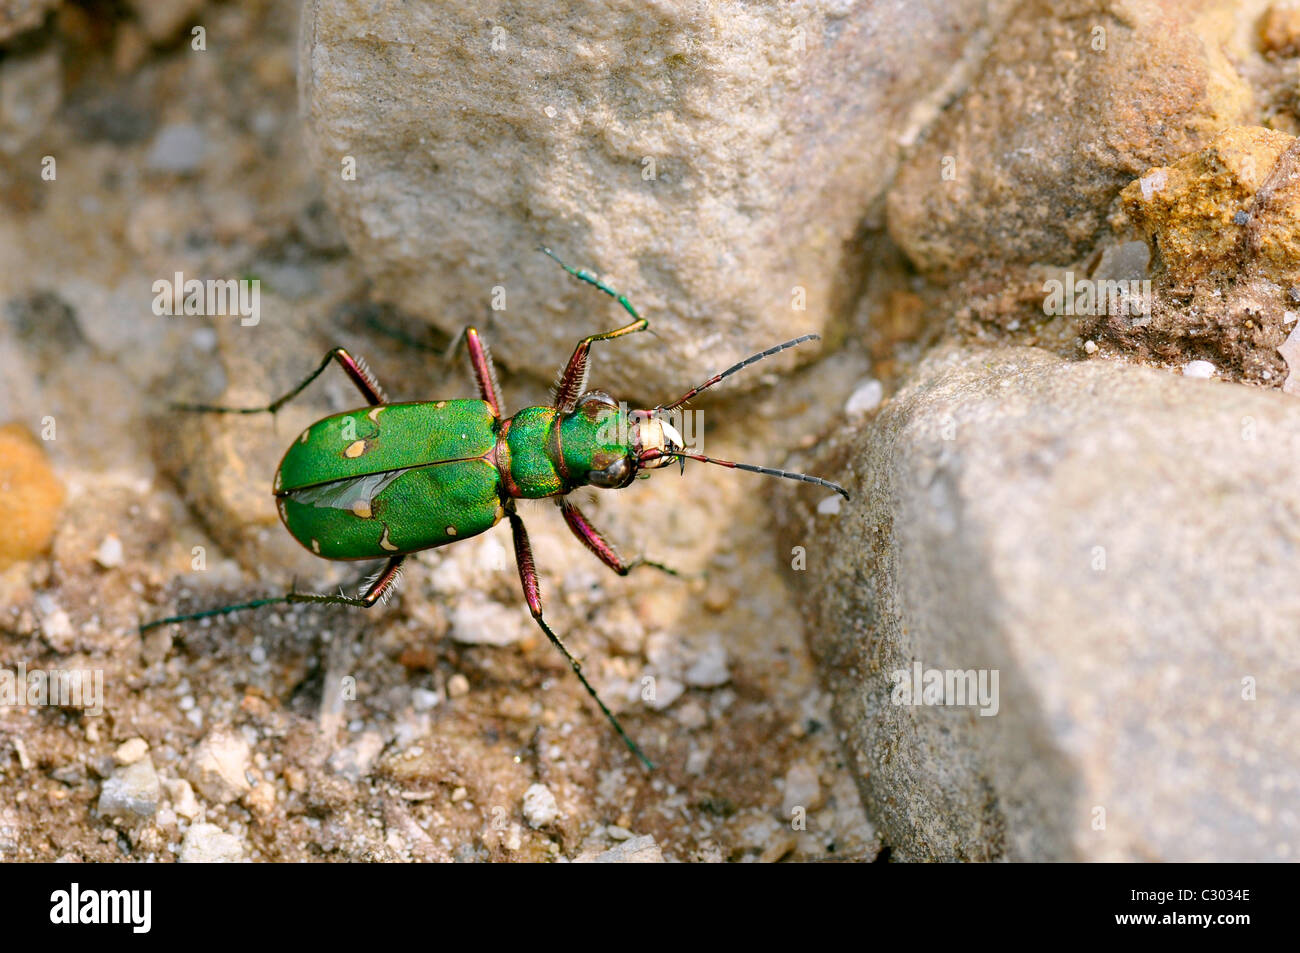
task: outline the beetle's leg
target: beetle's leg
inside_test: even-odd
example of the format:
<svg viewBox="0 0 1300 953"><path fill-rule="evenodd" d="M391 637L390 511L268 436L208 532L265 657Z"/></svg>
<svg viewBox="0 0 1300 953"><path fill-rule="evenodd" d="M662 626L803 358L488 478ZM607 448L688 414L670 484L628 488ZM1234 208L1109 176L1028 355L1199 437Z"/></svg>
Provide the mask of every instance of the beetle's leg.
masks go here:
<svg viewBox="0 0 1300 953"><path fill-rule="evenodd" d="M475 328L469 327L464 332L470 360L481 397L490 407L495 418L500 419L499 385L496 376L495 367L488 348Z"/></svg>
<svg viewBox="0 0 1300 953"><path fill-rule="evenodd" d="M172 404L173 409L198 412L249 414L262 413L276 413L280 408L298 395L328 367L331 361L337 361L371 406L384 403L386 399L379 384L363 361L350 355L343 347L336 347L327 353L316 370L291 390L266 406L251 408L236 408L197 404Z"/></svg>
<svg viewBox="0 0 1300 953"><path fill-rule="evenodd" d="M274 605L307 603L335 605L346 605L361 608L370 608L383 598L400 576L404 555L391 558L369 584L363 594L357 598L335 595L293 592L280 596L270 597L157 620L139 626L139 633L167 624L186 622Z"/></svg>
<svg viewBox="0 0 1300 953"><path fill-rule="evenodd" d="M663 564L640 557L625 562L613 547L574 504L563 498L559 498L558 502L567 525L574 535L609 568L621 576L627 576L633 569L643 566L654 568L674 576L681 576L679 572Z"/></svg>
<svg viewBox="0 0 1300 953"><path fill-rule="evenodd" d="M542 251L558 263L570 275L597 288L615 299L635 320L631 323L618 329L584 338L576 347L557 383L555 391L554 406L564 413L571 412L585 388L588 369L590 345L595 342L607 340L648 329L649 321L641 317L626 296L609 287L587 271L573 268L562 261L549 248L541 247Z"/></svg>
<svg viewBox="0 0 1300 953"><path fill-rule="evenodd" d="M535 620L551 642L566 658L586 691L591 696L625 744L649 769L653 770L654 766L633 740L629 737L615 717L583 674L581 664L570 652L561 640L544 619L540 588L530 542L522 520L512 507L508 512L513 537L516 560L522 586L527 604Z"/></svg>

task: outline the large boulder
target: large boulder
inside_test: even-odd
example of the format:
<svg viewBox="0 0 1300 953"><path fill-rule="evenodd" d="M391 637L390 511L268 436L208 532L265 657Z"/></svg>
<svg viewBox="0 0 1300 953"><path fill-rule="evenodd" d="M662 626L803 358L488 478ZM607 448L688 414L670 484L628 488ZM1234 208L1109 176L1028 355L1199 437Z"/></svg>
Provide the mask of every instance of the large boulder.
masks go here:
<svg viewBox="0 0 1300 953"><path fill-rule="evenodd" d="M1037 349L933 356L874 420L835 438L816 472L839 471L854 492L850 505L799 506L784 528L791 545L805 546L807 579L802 591L812 645L836 699L836 712L868 810L898 857L923 859L1100 860L1292 859L1300 839L1300 682L1300 592L1294 565L1300 549L1300 406L1287 394L1101 361L1066 363ZM974 674L974 687L997 691L983 700L957 697L958 672ZM944 704L924 704L931 669L945 675Z"/></svg>

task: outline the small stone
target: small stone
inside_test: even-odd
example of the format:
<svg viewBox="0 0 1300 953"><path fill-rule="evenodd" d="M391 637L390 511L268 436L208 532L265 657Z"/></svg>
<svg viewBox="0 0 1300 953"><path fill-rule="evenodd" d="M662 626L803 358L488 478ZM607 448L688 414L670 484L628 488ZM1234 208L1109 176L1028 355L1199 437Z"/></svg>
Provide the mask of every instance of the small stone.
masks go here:
<svg viewBox="0 0 1300 953"><path fill-rule="evenodd" d="M113 534L108 534L101 543L96 552L95 557L96 562L103 568L108 569L120 567L123 563L123 547L119 538Z"/></svg>
<svg viewBox="0 0 1300 953"><path fill-rule="evenodd" d="M687 685L700 688L713 688L726 684L730 679L727 663L727 651L719 638L714 636L706 648L697 654L685 672L684 678Z"/></svg>
<svg viewBox="0 0 1300 953"><path fill-rule="evenodd" d="M276 793L274 785L265 781L259 781L245 797L243 803L252 813L262 817L269 815L273 811L276 800Z"/></svg>
<svg viewBox="0 0 1300 953"><path fill-rule="evenodd" d="M176 123L162 128L155 138L146 159L146 168L155 171L183 174L197 171L206 150L206 141L203 131L196 125L189 123Z"/></svg>
<svg viewBox="0 0 1300 953"><path fill-rule="evenodd" d="M1092 340L1088 340L1084 342L1083 348L1086 353L1090 355L1097 353L1099 349L1098 344Z"/></svg>
<svg viewBox="0 0 1300 953"><path fill-rule="evenodd" d="M633 832L621 826L615 824L606 826L606 834L610 839L622 842L634 837Z"/></svg>
<svg viewBox="0 0 1300 953"><path fill-rule="evenodd" d="M383 736L373 731L365 731L350 743L332 754L328 762L333 770L352 781L357 781L368 775L375 760L382 751L385 744Z"/></svg>
<svg viewBox="0 0 1300 953"><path fill-rule="evenodd" d="M129 765L138 761L145 756L149 749L148 743L142 738L136 737L123 742L114 753L114 758L119 765Z"/></svg>
<svg viewBox="0 0 1300 953"><path fill-rule="evenodd" d="M842 508L842 497L838 494L834 494L825 498L819 502L816 509L819 514L826 515L836 515L840 513Z"/></svg>
<svg viewBox="0 0 1300 953"><path fill-rule="evenodd" d="M468 680L463 674L456 673L447 681L447 693L450 698L459 698L464 696L469 693L470 687Z"/></svg>
<svg viewBox="0 0 1300 953"><path fill-rule="evenodd" d="M664 863L663 855L651 834L631 838L608 850L593 856L582 856L575 858L574 863Z"/></svg>
<svg viewBox="0 0 1300 953"><path fill-rule="evenodd" d="M450 799L453 803L457 803L465 799L468 795L467 789L462 786L457 786L451 794Z"/></svg>
<svg viewBox="0 0 1300 953"><path fill-rule="evenodd" d="M191 821L202 813L202 809L189 782L182 779L177 779L164 782L173 808L177 815Z"/></svg>
<svg viewBox="0 0 1300 953"><path fill-rule="evenodd" d="M245 775L249 767L250 747L242 736L223 728L213 730L203 739L195 750L188 766L187 778L204 797L219 804L227 804L237 800L249 791L251 787Z"/></svg>
<svg viewBox="0 0 1300 953"><path fill-rule="evenodd" d="M652 696L644 700L652 710L662 710L668 707L684 693L685 685L676 678L664 675L654 679Z"/></svg>
<svg viewBox="0 0 1300 953"><path fill-rule="evenodd" d="M509 607L476 595L457 604L448 611L451 638L462 644L480 644L503 646L517 643L524 635L523 617L516 607Z"/></svg>
<svg viewBox="0 0 1300 953"><path fill-rule="evenodd" d="M536 830L554 822L559 814L557 802L552 792L543 784L533 784L526 791L523 798L523 815L529 825Z"/></svg>
<svg viewBox="0 0 1300 953"><path fill-rule="evenodd" d="M1203 360L1195 360L1184 365L1182 372L1185 377L1200 379L1208 379L1212 378L1215 372L1215 367L1211 362Z"/></svg>
<svg viewBox="0 0 1300 953"><path fill-rule="evenodd" d="M878 407L883 399L883 385L879 380L871 379L859 385L853 392L845 404L845 413L850 417L860 417L865 416Z"/></svg>
<svg viewBox="0 0 1300 953"><path fill-rule="evenodd" d="M182 843L179 859L181 863L235 863L244 861L244 849L240 840L215 825L206 823L196 823L191 826Z"/></svg>
<svg viewBox="0 0 1300 953"><path fill-rule="evenodd" d="M20 424L8 424L0 428L0 510L5 513L4 533L0 533L0 568L37 556L46 550L50 544L64 499L64 490L49 464L42 445Z"/></svg>
<svg viewBox="0 0 1300 953"><path fill-rule="evenodd" d="M1286 2L1279 2L1271 5L1258 22L1257 30L1261 52L1285 56L1294 56L1300 53L1300 6Z"/></svg>
<svg viewBox="0 0 1300 953"><path fill-rule="evenodd" d="M60 651L69 651L75 632L68 614L62 609L55 609L42 617L40 627L42 636L55 648Z"/></svg>
<svg viewBox="0 0 1300 953"><path fill-rule="evenodd" d="M143 758L132 763L118 768L104 781L96 810L103 816L110 817L152 817L157 810L161 797L161 785L151 759Z"/></svg>
<svg viewBox="0 0 1300 953"><path fill-rule="evenodd" d="M822 804L822 795L818 773L813 767L805 762L797 762L790 767L786 774L782 807L783 819L789 820L796 808L802 808L808 812L818 809Z"/></svg>
<svg viewBox="0 0 1300 953"><path fill-rule="evenodd" d="M421 712L430 710L438 705L442 701L442 696L437 692L422 688L417 688L412 690L412 704L415 710Z"/></svg>

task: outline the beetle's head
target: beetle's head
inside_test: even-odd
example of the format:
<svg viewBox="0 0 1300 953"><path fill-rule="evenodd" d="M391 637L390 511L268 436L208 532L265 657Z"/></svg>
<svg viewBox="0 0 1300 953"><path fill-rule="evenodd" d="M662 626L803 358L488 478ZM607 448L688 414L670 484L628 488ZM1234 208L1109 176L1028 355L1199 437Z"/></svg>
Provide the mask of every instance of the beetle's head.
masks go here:
<svg viewBox="0 0 1300 953"><path fill-rule="evenodd" d="M600 488L617 489L630 485L643 470L656 469L677 460L682 467L685 463L675 455L684 449L682 436L671 423L649 410L629 410L604 392L590 391L579 399L570 417L575 423L581 422L584 439L576 442L570 435L579 436L574 427L565 426L565 464L570 471L584 472L586 483Z"/></svg>

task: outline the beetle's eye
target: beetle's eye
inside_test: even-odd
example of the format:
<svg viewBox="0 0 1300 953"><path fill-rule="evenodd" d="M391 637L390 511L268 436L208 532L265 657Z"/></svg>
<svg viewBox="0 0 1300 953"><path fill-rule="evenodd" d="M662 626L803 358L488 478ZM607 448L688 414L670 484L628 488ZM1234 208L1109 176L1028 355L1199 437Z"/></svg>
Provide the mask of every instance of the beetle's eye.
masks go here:
<svg viewBox="0 0 1300 953"><path fill-rule="evenodd" d="M632 464L626 456L618 458L605 469L588 471L588 483L601 488L620 488L628 483L632 474Z"/></svg>

